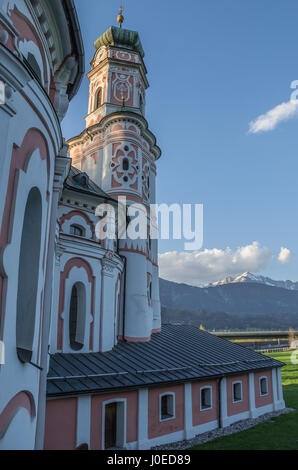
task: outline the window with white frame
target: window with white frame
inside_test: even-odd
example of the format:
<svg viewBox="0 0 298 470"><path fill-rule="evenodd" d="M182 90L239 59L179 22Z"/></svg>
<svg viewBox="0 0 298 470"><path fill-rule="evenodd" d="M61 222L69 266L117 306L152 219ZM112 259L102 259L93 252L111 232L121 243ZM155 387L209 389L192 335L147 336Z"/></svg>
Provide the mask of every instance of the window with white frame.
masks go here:
<svg viewBox="0 0 298 470"><path fill-rule="evenodd" d="M241 402L242 400L242 382L240 381L236 382L235 381L232 385L232 393L233 403Z"/></svg>
<svg viewBox="0 0 298 470"><path fill-rule="evenodd" d="M82 349L84 345L85 330L86 316L86 295L85 286L79 282L74 284L72 288L71 294L69 314L69 336L70 346L72 350L77 351Z"/></svg>
<svg viewBox="0 0 298 470"><path fill-rule="evenodd" d="M160 396L160 420L163 421L167 420L172 419L175 417L175 398L174 394L164 394Z"/></svg>
<svg viewBox="0 0 298 470"><path fill-rule="evenodd" d="M99 88L96 93L95 98L95 106L94 111L99 108L101 107L102 103L103 94L102 92L102 88Z"/></svg>
<svg viewBox="0 0 298 470"><path fill-rule="evenodd" d="M201 411L211 409L212 407L212 387L210 386L206 387L204 387L200 389L200 407Z"/></svg>
<svg viewBox="0 0 298 470"><path fill-rule="evenodd" d="M260 394L261 396L265 396L268 395L268 378L266 377L261 377L259 381Z"/></svg>

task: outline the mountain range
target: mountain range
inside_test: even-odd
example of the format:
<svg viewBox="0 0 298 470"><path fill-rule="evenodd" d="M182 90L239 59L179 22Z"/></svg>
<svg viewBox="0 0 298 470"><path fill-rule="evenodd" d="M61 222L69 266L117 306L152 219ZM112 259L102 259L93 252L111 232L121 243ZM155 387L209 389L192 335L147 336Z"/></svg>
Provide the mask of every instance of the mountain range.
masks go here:
<svg viewBox="0 0 298 470"><path fill-rule="evenodd" d="M269 286L284 288L290 290L298 290L298 281L294 281L288 280L280 281L274 280L268 277L265 277L261 275L256 275L249 272L246 272L236 277L227 277L220 281L209 284L206 286L209 287L234 283L242 283L246 282L262 284Z"/></svg>
<svg viewBox="0 0 298 470"><path fill-rule="evenodd" d="M202 287L195 287L160 279L160 295L162 307L163 322L188 323L199 325L203 322L204 326L209 329L236 328L264 328L269 329L273 328L282 329L291 327L298 328L298 282L290 281L276 281L270 278L249 273L245 273L234 278L227 278L221 281Z"/></svg>

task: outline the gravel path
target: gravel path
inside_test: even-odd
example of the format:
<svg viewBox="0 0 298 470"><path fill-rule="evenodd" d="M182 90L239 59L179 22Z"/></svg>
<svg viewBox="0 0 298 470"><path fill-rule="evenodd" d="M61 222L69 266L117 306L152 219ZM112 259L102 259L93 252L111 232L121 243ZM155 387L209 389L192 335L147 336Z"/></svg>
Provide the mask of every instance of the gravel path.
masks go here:
<svg viewBox="0 0 298 470"><path fill-rule="evenodd" d="M248 419L237 422L229 426L224 428L218 429L208 432L199 435L190 440L185 440L174 443L162 445L162 446L153 447L152 450L186 450L194 446L200 445L220 437L236 433L250 428L255 426L260 423L265 422L270 422L272 418L295 411L294 409L290 408L285 408L285 409L278 411L265 414L257 418L253 419Z"/></svg>

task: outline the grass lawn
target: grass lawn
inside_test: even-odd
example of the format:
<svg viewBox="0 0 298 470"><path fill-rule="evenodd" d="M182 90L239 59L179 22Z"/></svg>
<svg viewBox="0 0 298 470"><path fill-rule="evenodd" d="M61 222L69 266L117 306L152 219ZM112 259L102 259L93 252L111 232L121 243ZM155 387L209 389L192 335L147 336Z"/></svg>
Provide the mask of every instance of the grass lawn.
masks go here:
<svg viewBox="0 0 298 470"><path fill-rule="evenodd" d="M192 450L288 450L298 450L298 365L291 364L290 358L291 352L281 352L272 354L265 354L287 364L282 370L282 376L285 402L287 407L292 408L296 411L273 419L274 422L270 422L261 423L253 428L231 435L219 438L215 440L199 446L193 447Z"/></svg>

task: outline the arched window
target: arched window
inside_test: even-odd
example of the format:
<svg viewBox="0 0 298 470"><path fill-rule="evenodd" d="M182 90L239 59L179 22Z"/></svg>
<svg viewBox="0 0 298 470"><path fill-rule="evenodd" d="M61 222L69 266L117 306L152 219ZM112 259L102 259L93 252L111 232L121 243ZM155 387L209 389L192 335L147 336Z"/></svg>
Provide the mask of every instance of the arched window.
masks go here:
<svg viewBox="0 0 298 470"><path fill-rule="evenodd" d="M84 237L85 235L85 230L82 226L78 225L71 225L70 230L70 234L75 236Z"/></svg>
<svg viewBox="0 0 298 470"><path fill-rule="evenodd" d="M102 102L102 88L99 88L96 93L95 100L95 110L99 108L100 106L101 108Z"/></svg>
<svg viewBox="0 0 298 470"><path fill-rule="evenodd" d="M24 363L30 362L32 358L33 345L35 328L36 309L38 284L41 240L42 210L42 202L40 193L37 188L33 188L30 192L27 200L24 217L21 241L19 264L18 283L17 302L16 325L16 346L19 359Z"/></svg>
<svg viewBox="0 0 298 470"><path fill-rule="evenodd" d="M129 169L129 162L128 158L124 158L122 162L122 165L123 171L128 171Z"/></svg>
<svg viewBox="0 0 298 470"><path fill-rule="evenodd" d="M69 334L70 346L73 350L77 351L83 348L84 344L85 331L86 311L86 297L85 286L81 283L76 283L72 288L70 304L69 319Z"/></svg>
<svg viewBox="0 0 298 470"><path fill-rule="evenodd" d="M35 57L32 53L29 52L28 54L27 61L28 64L40 81L42 80L42 76L40 68L37 61Z"/></svg>

